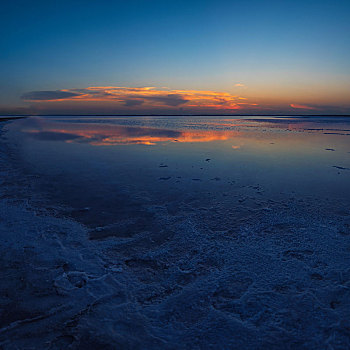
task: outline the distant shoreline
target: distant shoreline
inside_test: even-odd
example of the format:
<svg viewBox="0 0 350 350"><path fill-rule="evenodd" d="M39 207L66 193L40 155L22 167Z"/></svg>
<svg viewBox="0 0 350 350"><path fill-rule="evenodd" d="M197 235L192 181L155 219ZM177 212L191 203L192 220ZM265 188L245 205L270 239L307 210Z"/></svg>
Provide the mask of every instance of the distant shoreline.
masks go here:
<svg viewBox="0 0 350 350"><path fill-rule="evenodd" d="M7 116L0 116L0 122L3 122L11 120L21 119L25 118L30 116L9 116L11 117Z"/></svg>
<svg viewBox="0 0 350 350"><path fill-rule="evenodd" d="M148 117L161 116L168 117L172 116L183 117L197 117L201 116L226 117L258 117L262 116L267 117L296 117L300 118L309 117L350 117L350 114L321 114L323 115L311 114L296 115L288 114L27 114L9 115L0 115L0 120L7 119L15 119L33 116L41 117L48 116L55 117L53 116L63 117L67 116L72 117L84 117L82 116L91 117L141 117L143 116Z"/></svg>

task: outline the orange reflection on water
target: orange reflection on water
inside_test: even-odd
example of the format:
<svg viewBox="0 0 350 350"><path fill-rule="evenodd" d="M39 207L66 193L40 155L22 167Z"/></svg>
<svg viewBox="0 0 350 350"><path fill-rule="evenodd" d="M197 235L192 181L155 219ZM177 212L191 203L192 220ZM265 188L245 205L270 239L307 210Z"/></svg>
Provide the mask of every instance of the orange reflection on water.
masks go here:
<svg viewBox="0 0 350 350"><path fill-rule="evenodd" d="M50 122L38 120L36 126L23 130L32 137L42 140L50 140L63 141L69 143L87 143L96 146L106 146L135 144L152 145L162 142L178 142L182 143L197 142L207 142L221 140L225 140L241 134L237 131L194 130L179 131L175 130L144 127L128 126L124 126L108 124L101 125L92 123L68 123Z"/></svg>

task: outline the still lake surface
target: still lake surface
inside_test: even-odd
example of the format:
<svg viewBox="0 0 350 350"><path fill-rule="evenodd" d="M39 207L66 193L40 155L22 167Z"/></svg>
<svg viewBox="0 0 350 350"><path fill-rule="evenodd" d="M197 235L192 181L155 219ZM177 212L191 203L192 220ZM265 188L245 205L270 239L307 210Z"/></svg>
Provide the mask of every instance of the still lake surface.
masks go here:
<svg viewBox="0 0 350 350"><path fill-rule="evenodd" d="M165 205L170 212L184 214L199 207L208 208L217 203L233 209L244 202L248 211L268 206L268 201L309 198L314 201L330 201L333 208L342 208L350 199L350 119L345 117L247 117L243 118L221 117L156 117L33 117L18 121L10 126L12 138L17 145L26 170L37 175L40 191L44 191L52 200L70 207L75 218L90 226L97 227L106 226L122 218L126 220L142 212L145 204ZM143 219L140 228L146 223Z"/></svg>
<svg viewBox="0 0 350 350"><path fill-rule="evenodd" d="M273 202L300 201L309 200L311 205L322 205L336 212L343 211L350 200L350 117L252 117L237 118L227 117L190 117L158 116L154 117L33 117L17 121L9 126L9 137L16 146L24 171L37 177L36 190L42 192L55 203L69 207L68 214L91 228L98 228L105 236L113 235L113 225L121 220L132 221L129 231L152 230L152 221L149 214L149 206L164 205L168 213L185 216L192 212L211 220L210 226L230 231L230 222L226 220L227 211L234 211L237 219L244 221L244 217L259 210L270 210ZM207 214L220 207L218 216L214 218Z"/></svg>
<svg viewBox="0 0 350 350"><path fill-rule="evenodd" d="M214 195L229 192L233 182L241 186L259 186L260 190L277 196L281 193L293 193L343 199L350 198L350 117L247 117L243 118L221 117L171 117L34 117L18 121L10 127L26 162L40 173L58 180L63 194L70 198L72 186L80 191L81 205L88 204L90 192L100 192L112 196L114 186L132 186L135 190L157 192L181 195L185 191L212 191ZM65 193L66 185L70 190Z"/></svg>

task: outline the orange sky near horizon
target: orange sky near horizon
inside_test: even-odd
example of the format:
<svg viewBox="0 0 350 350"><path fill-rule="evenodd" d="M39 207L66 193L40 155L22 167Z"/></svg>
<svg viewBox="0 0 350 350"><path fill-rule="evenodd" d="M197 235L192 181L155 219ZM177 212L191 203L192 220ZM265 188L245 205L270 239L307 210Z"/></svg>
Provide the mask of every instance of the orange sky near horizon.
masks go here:
<svg viewBox="0 0 350 350"><path fill-rule="evenodd" d="M212 113L217 114L221 113L232 114L261 112L272 113L279 111L289 113L295 112L300 113L324 113L327 105L311 103L305 103L307 96L301 101L294 98L287 99L275 98L265 99L252 97L248 88L242 83L235 83L236 93L232 93L220 91L185 89L176 89L149 87L92 86L84 88L65 89L48 91L33 91L22 95L22 100L30 105L33 110L38 114L53 111L75 114L81 111L102 111L101 114L110 113L134 113L138 114L157 113L191 114L196 113L200 114Z"/></svg>

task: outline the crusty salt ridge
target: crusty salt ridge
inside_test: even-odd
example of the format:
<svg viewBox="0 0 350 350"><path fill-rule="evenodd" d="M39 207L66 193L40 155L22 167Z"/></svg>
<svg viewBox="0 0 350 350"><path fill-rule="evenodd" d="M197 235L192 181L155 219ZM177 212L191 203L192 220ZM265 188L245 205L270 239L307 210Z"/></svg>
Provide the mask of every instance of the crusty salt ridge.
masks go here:
<svg viewBox="0 0 350 350"><path fill-rule="evenodd" d="M4 349L205 349L241 348L250 349L348 349L350 345L349 321L350 303L350 216L348 203L333 203L313 198L287 198L277 201L248 202L246 188L240 188L239 198L243 198L239 205L232 206L229 197L222 201L214 198L203 213L203 208L193 205L186 215L182 212L171 215L164 203L147 205L147 210L153 214L160 230L139 233L131 237L88 240L90 232L81 224L52 213L44 208L45 200L41 194L33 192L31 184L36 178L21 173L17 168L13 146L7 144L3 130L0 148L0 170L1 302L0 346Z"/></svg>

